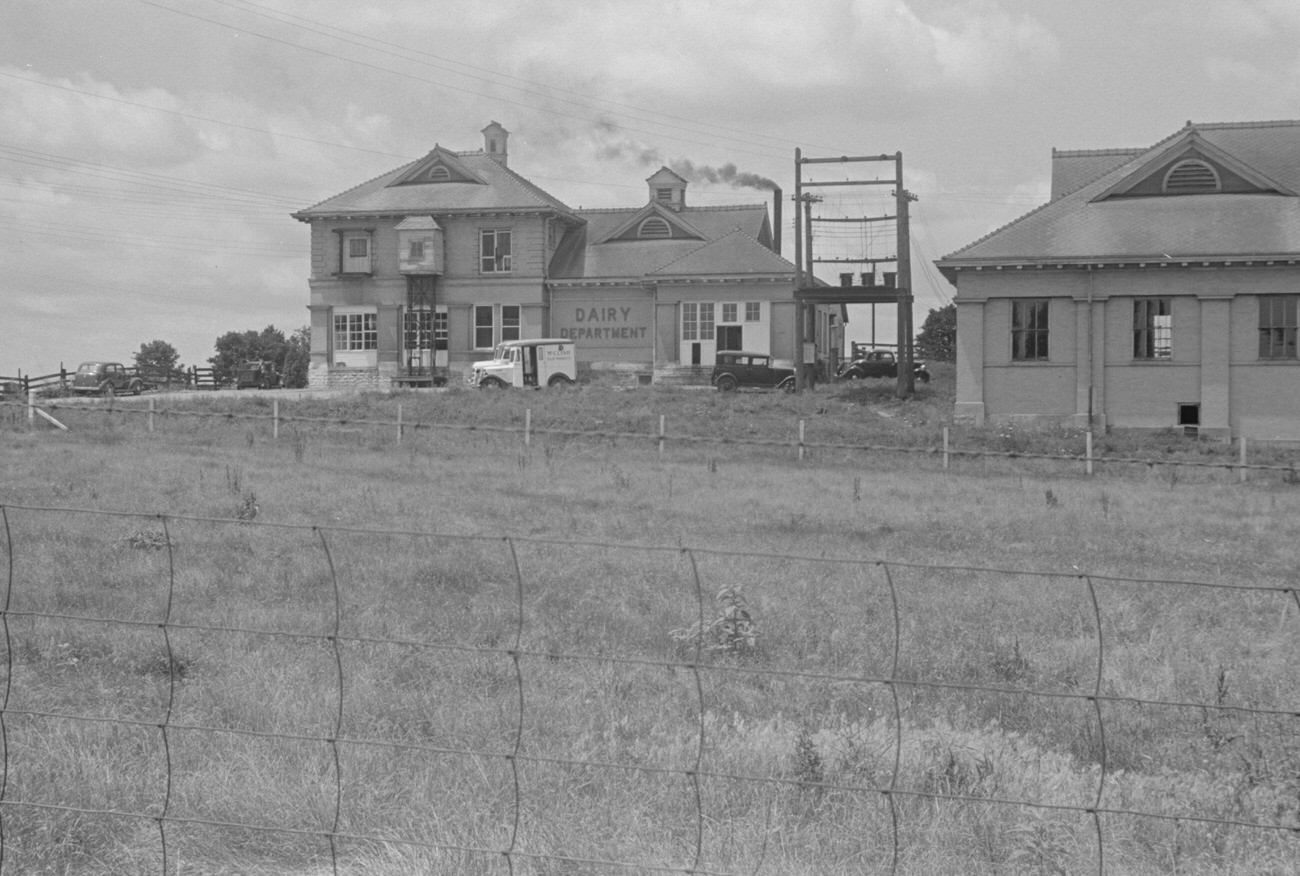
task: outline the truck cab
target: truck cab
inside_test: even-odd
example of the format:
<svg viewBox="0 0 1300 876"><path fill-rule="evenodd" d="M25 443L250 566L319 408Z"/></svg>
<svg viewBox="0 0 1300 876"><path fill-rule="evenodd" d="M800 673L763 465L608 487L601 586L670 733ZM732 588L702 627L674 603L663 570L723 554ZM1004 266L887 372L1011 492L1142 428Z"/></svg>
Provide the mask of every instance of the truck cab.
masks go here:
<svg viewBox="0 0 1300 876"><path fill-rule="evenodd" d="M533 339L504 342L497 346L491 359L474 363L466 381L472 386L498 388L549 387L570 385L576 382L575 348L573 342L567 339Z"/></svg>

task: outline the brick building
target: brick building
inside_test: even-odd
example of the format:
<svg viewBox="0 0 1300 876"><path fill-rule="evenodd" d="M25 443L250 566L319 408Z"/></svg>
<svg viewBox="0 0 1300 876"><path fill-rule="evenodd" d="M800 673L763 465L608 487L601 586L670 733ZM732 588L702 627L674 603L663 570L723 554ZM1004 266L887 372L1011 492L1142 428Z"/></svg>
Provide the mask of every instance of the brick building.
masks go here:
<svg viewBox="0 0 1300 876"><path fill-rule="evenodd" d="M495 121L483 129L483 149L458 153L436 146L427 156L293 214L311 226L310 305L313 355L308 379L312 386L426 384L437 378L455 380L503 340L569 336L577 345L580 372L607 371L631 381L701 379L718 349L747 349L793 360L796 349L795 266L780 256L765 203L698 207L688 204L688 182L665 167L649 177L646 203L622 209L576 211L509 168L508 132ZM824 331L823 353L838 349L839 333ZM819 326L842 324L837 311L818 313Z"/></svg>
<svg viewBox="0 0 1300 876"><path fill-rule="evenodd" d="M936 262L957 291L957 419L978 423L1022 420L1126 428L1179 428L1217 437L1242 436L1280 440L1300 440L1300 362L1297 358L1297 304L1300 299L1300 122L1277 122L1188 125L1150 148L1053 152L1051 199L1047 204Z"/></svg>

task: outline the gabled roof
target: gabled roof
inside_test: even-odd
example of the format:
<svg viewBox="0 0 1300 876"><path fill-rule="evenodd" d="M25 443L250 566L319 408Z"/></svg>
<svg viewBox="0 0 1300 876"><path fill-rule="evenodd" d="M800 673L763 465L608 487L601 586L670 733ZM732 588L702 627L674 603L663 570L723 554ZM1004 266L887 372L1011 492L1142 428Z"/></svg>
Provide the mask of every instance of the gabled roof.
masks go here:
<svg viewBox="0 0 1300 876"><path fill-rule="evenodd" d="M668 225L672 232L671 239L687 239L702 240L705 236L680 212L669 209L658 202L652 202L637 210L633 211L623 223L612 228L600 239L593 241L597 243L604 243L614 240L640 240L638 230L643 222L652 216L662 218Z"/></svg>
<svg viewBox="0 0 1300 876"><path fill-rule="evenodd" d="M298 220L344 216L374 215L439 214L454 212L527 211L556 212L573 217L573 211L562 202L482 151L454 153L436 146L428 155L293 214ZM427 174L437 166L446 167L451 175L451 181L428 181Z"/></svg>
<svg viewBox="0 0 1300 876"><path fill-rule="evenodd" d="M950 278L953 268L981 265L1191 259L1257 258L1300 255L1300 199L1293 193L1300 190L1300 121L1190 125L1143 151L1114 150L1089 154L1058 153L1075 182L1088 172L1086 158L1099 175L1072 188L1053 183L1054 200L938 261ZM1187 158L1208 162L1224 175L1225 183L1220 191L1183 195L1161 194L1158 183L1170 167Z"/></svg>
<svg viewBox="0 0 1300 876"><path fill-rule="evenodd" d="M760 253L754 253L755 261L747 266L734 264L726 250L714 250L715 254L727 257L727 271L707 269L703 273L738 273L754 275L767 275L774 272L772 264L763 253L779 260L783 267L775 273L793 273L793 265L771 252L767 245L772 238L765 204L707 207L690 207L675 211L653 204L637 208L578 211L587 224L569 231L553 256L548 274L553 281L607 279L640 280L733 233L749 238ZM645 217L661 215L673 222L691 228L698 236L694 238L643 238L621 235L620 231L635 230Z"/></svg>
<svg viewBox="0 0 1300 876"><path fill-rule="evenodd" d="M722 276L793 275L794 265L738 228L728 234L697 248L678 259L653 272L657 277L690 276Z"/></svg>

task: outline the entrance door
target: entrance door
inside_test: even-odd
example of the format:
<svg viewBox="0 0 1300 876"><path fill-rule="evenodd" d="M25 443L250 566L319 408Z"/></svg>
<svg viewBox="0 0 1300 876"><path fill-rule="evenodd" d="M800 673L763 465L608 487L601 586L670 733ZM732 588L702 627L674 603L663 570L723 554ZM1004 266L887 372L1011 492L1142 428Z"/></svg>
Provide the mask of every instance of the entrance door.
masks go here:
<svg viewBox="0 0 1300 876"><path fill-rule="evenodd" d="M742 325L718 325L716 329L717 351L734 351L743 349L742 338Z"/></svg>

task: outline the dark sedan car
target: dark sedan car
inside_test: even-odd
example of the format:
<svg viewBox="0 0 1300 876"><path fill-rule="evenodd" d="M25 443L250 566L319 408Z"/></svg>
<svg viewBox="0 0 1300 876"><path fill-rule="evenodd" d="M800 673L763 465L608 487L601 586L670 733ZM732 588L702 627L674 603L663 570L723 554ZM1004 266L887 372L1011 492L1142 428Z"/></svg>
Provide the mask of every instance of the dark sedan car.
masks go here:
<svg viewBox="0 0 1300 876"><path fill-rule="evenodd" d="M722 391L732 391L742 387L776 389L792 392L795 388L794 368L775 366L770 354L744 351L726 351L717 353L711 380L712 385Z"/></svg>
<svg viewBox="0 0 1300 876"><path fill-rule="evenodd" d="M897 360L894 352L889 350L870 350L862 353L852 360L841 365L836 376L836 380L857 380L869 378L897 378ZM914 377L922 382L929 382L931 376L924 362L914 360L913 365Z"/></svg>

